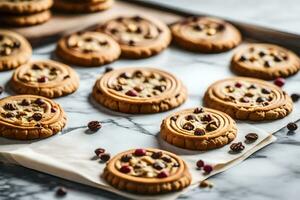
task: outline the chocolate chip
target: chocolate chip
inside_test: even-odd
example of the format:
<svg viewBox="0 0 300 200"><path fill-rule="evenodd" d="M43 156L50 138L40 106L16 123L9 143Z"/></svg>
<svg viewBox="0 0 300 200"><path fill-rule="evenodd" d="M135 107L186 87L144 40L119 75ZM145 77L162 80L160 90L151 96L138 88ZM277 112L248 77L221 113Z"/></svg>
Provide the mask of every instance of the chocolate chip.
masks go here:
<svg viewBox="0 0 300 200"><path fill-rule="evenodd" d="M195 24L194 26L193 24L193 29L197 31L202 31L203 30L203 26L199 24Z"/></svg>
<svg viewBox="0 0 300 200"><path fill-rule="evenodd" d="M32 118L36 121L40 121L42 118L43 117L41 113L34 113L32 116Z"/></svg>
<svg viewBox="0 0 300 200"><path fill-rule="evenodd" d="M245 56L242 55L239 59L240 62L243 62L247 60Z"/></svg>
<svg viewBox="0 0 300 200"><path fill-rule="evenodd" d="M114 28L109 31L113 34L115 34L119 32L118 29Z"/></svg>
<svg viewBox="0 0 300 200"><path fill-rule="evenodd" d="M165 178L169 176L168 172L164 171L160 172L157 176L157 178Z"/></svg>
<svg viewBox="0 0 300 200"><path fill-rule="evenodd" d="M241 99L240 97L240 102L247 103L249 103L249 99L246 97L242 97Z"/></svg>
<svg viewBox="0 0 300 200"><path fill-rule="evenodd" d="M128 162L132 159L132 155L127 154L129 155L124 155L121 157L121 161L124 162Z"/></svg>
<svg viewBox="0 0 300 200"><path fill-rule="evenodd" d="M112 67L106 67L105 69L105 73L107 73L114 70L113 69Z"/></svg>
<svg viewBox="0 0 300 200"><path fill-rule="evenodd" d="M22 100L20 105L25 106L29 106L30 105L30 101L26 99L24 99Z"/></svg>
<svg viewBox="0 0 300 200"><path fill-rule="evenodd" d="M270 94L271 92L269 89L263 88L262 87L261 92L264 94Z"/></svg>
<svg viewBox="0 0 300 200"><path fill-rule="evenodd" d="M218 31L222 31L226 28L225 24L218 24L217 29Z"/></svg>
<svg viewBox="0 0 300 200"><path fill-rule="evenodd" d="M157 90L161 92L165 91L166 87L165 85L157 85L152 88L155 90Z"/></svg>
<svg viewBox="0 0 300 200"><path fill-rule="evenodd" d="M130 46L134 46L135 45L135 41L131 40L129 40L128 43Z"/></svg>
<svg viewBox="0 0 300 200"><path fill-rule="evenodd" d="M205 110L201 107L198 107L194 109L193 113L197 114L205 112L203 111Z"/></svg>
<svg viewBox="0 0 300 200"><path fill-rule="evenodd" d="M161 170L165 168L166 166L164 163L157 161L154 163L153 164L153 168L159 170Z"/></svg>
<svg viewBox="0 0 300 200"><path fill-rule="evenodd" d="M133 19L133 20L137 22L141 21L143 18L139 16L135 16L131 18Z"/></svg>
<svg viewBox="0 0 300 200"><path fill-rule="evenodd" d="M15 116L15 114L11 112L7 112L5 115L5 118L11 118Z"/></svg>
<svg viewBox="0 0 300 200"><path fill-rule="evenodd" d="M32 67L33 70L41 70L43 68L38 64L33 64Z"/></svg>
<svg viewBox="0 0 300 200"><path fill-rule="evenodd" d="M7 103L2 107L6 110L8 110L12 111L17 109L16 105L11 103Z"/></svg>
<svg viewBox="0 0 300 200"><path fill-rule="evenodd" d="M136 31L134 32L137 33L139 34L143 32L142 31L141 27L137 27Z"/></svg>
<svg viewBox="0 0 300 200"><path fill-rule="evenodd" d="M299 94L295 94L295 93L291 95L292 101L295 102L299 101L300 97L300 95Z"/></svg>
<svg viewBox="0 0 300 200"><path fill-rule="evenodd" d="M245 137L248 142L253 142L257 140L258 139L258 135L255 133L248 133Z"/></svg>
<svg viewBox="0 0 300 200"><path fill-rule="evenodd" d="M234 152L239 152L243 151L245 147L242 143L243 142L239 142L231 144L230 149Z"/></svg>
<svg viewBox="0 0 300 200"><path fill-rule="evenodd" d="M253 84L252 84L247 88L250 89L256 89L256 86Z"/></svg>
<svg viewBox="0 0 300 200"><path fill-rule="evenodd" d="M40 106L44 104L44 102L41 98L37 98L34 102L36 104Z"/></svg>
<svg viewBox="0 0 300 200"><path fill-rule="evenodd" d="M205 130L201 128L196 128L194 132L194 135L199 136L205 135Z"/></svg>
<svg viewBox="0 0 300 200"><path fill-rule="evenodd" d="M67 189L64 187L59 187L56 191L56 195L59 196L65 196L67 193Z"/></svg>
<svg viewBox="0 0 300 200"><path fill-rule="evenodd" d="M142 86L135 86L134 89L135 91L139 92L143 91L144 87Z"/></svg>
<svg viewBox="0 0 300 200"><path fill-rule="evenodd" d="M194 129L194 125L192 123L188 122L183 125L183 129L188 130L189 130L189 131Z"/></svg>
<svg viewBox="0 0 300 200"><path fill-rule="evenodd" d="M127 79L131 78L130 74L126 72L122 73L119 75L119 77Z"/></svg>
<svg viewBox="0 0 300 200"><path fill-rule="evenodd" d="M67 79L70 78L70 75L66 75L66 77L65 75L63 79Z"/></svg>
<svg viewBox="0 0 300 200"><path fill-rule="evenodd" d="M106 161L110 160L111 157L109 153L102 153L102 155L101 153L99 157L102 162L108 162Z"/></svg>
<svg viewBox="0 0 300 200"><path fill-rule="evenodd" d="M213 131L217 129L218 128L216 122L212 122L210 123L206 126L206 130L209 131Z"/></svg>
<svg viewBox="0 0 300 200"><path fill-rule="evenodd" d="M173 160L169 157L167 157L165 156L161 158L162 160L168 163L171 163L172 161Z"/></svg>
<svg viewBox="0 0 300 200"><path fill-rule="evenodd" d="M176 121L178 119L178 115L174 116L173 115L170 119L174 121Z"/></svg>
<svg viewBox="0 0 300 200"><path fill-rule="evenodd" d="M119 84L114 86L114 90L118 91L122 91L123 89L122 85Z"/></svg>
<svg viewBox="0 0 300 200"><path fill-rule="evenodd" d="M289 131L293 131L297 130L298 127L296 123L288 123L287 127Z"/></svg>
<svg viewBox="0 0 300 200"><path fill-rule="evenodd" d="M180 164L179 163L175 163L171 166L174 167L180 167Z"/></svg>
<svg viewBox="0 0 300 200"><path fill-rule="evenodd" d="M100 122L98 121L92 121L88 123L88 126L89 130L95 132L99 130L102 126Z"/></svg>
<svg viewBox="0 0 300 200"><path fill-rule="evenodd" d="M203 160L198 160L196 163L197 168L201 169L205 164Z"/></svg>
<svg viewBox="0 0 300 200"><path fill-rule="evenodd" d="M139 70L138 70L134 72L133 75L134 77L141 78L143 76L143 72Z"/></svg>
<svg viewBox="0 0 300 200"><path fill-rule="evenodd" d="M102 46L104 46L108 45L108 41L101 41L98 43Z"/></svg>
<svg viewBox="0 0 300 200"><path fill-rule="evenodd" d="M1 85L0 88L0 96L4 91L4 89Z"/></svg>
<svg viewBox="0 0 300 200"><path fill-rule="evenodd" d="M256 100L256 102L261 103L267 101L267 99L263 97L258 97Z"/></svg>
<svg viewBox="0 0 300 200"><path fill-rule="evenodd" d="M196 120L196 117L193 115L187 115L185 118L187 121Z"/></svg>
<svg viewBox="0 0 300 200"><path fill-rule="evenodd" d="M156 152L153 152L151 156L153 159L158 159L162 157L163 153L160 151Z"/></svg>
<svg viewBox="0 0 300 200"><path fill-rule="evenodd" d="M265 61L264 64L264 66L268 68L272 66L270 65L272 65L270 61Z"/></svg>
<svg viewBox="0 0 300 200"><path fill-rule="evenodd" d="M213 119L212 118L210 114L206 114L202 116L201 120L204 121L209 122Z"/></svg>
<svg viewBox="0 0 300 200"><path fill-rule="evenodd" d="M102 148L98 148L93 152L97 155L95 156L100 156L101 153L102 155L105 151L106 150Z"/></svg>
<svg viewBox="0 0 300 200"><path fill-rule="evenodd" d="M261 51L257 54L261 57L264 57L266 54L262 51Z"/></svg>
<svg viewBox="0 0 300 200"><path fill-rule="evenodd" d="M134 91L136 90L128 90L125 94L128 96L135 97L139 95Z"/></svg>
<svg viewBox="0 0 300 200"><path fill-rule="evenodd" d="M278 56L274 55L274 61L277 62L281 62L283 60Z"/></svg>
<svg viewBox="0 0 300 200"><path fill-rule="evenodd" d="M43 76L39 78L36 80L40 83L44 83L47 82L48 78L45 76Z"/></svg>

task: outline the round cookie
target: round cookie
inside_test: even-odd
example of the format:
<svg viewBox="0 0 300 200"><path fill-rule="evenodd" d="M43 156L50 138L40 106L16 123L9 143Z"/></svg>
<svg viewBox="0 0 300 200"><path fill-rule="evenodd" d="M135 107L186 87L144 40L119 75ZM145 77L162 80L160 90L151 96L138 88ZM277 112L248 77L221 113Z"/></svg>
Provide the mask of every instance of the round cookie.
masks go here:
<svg viewBox="0 0 300 200"><path fill-rule="evenodd" d="M224 112L236 119L245 120L257 121L268 120L273 120L282 118L286 116L291 112L293 108L293 104L291 98L283 91L278 87L271 83L262 80L251 78L239 77L230 78L218 81L210 86L207 90L204 97L204 102L207 107L213 108Z"/></svg>
<svg viewBox="0 0 300 200"><path fill-rule="evenodd" d="M121 68L123 69L114 70L105 74L97 80L94 86L92 95L97 102L110 109L116 111L135 114L142 113L155 113L169 110L179 106L187 99L187 90L180 80L179 80L171 74L167 72L152 68Z"/></svg>
<svg viewBox="0 0 300 200"><path fill-rule="evenodd" d="M25 15L20 15L4 14L0 15L0 22L7 25L12 26L30 26L44 23L50 19L51 17L51 12L48 10L47 10L37 13Z"/></svg>
<svg viewBox="0 0 300 200"><path fill-rule="evenodd" d="M33 61L22 66L15 70L10 82L11 87L18 93L23 94L31 94L43 96L49 98L53 98L62 96L73 93L78 89L79 85L79 78L77 74L73 69L66 65L54 61L48 60L42 60L38 61Z"/></svg>
<svg viewBox="0 0 300 200"><path fill-rule="evenodd" d="M80 1L81 2L77 1L59 0L54 0L54 8L58 10L73 13L88 13L102 11L111 8L114 3L114 0L101 0L103 1L98 0Z"/></svg>
<svg viewBox="0 0 300 200"><path fill-rule="evenodd" d="M133 16L131 17L120 17L107 21L101 28L97 29L106 33L112 36L120 45L122 52L122 56L128 58L145 58L157 54L166 48L169 44L171 40L171 35L169 30L167 26L157 20L151 18L147 18L139 16Z"/></svg>
<svg viewBox="0 0 300 200"><path fill-rule="evenodd" d="M48 9L52 6L53 2L53 0L4 0L0 1L0 12L2 13L19 14L23 14L36 13L41 12Z"/></svg>
<svg viewBox="0 0 300 200"><path fill-rule="evenodd" d="M190 185L192 179L185 162L181 158L174 154L169 152L158 149L146 148L148 149L135 149L120 153L112 158L107 164L103 172L102 177L110 184L117 189L140 194L158 194L178 191Z"/></svg>
<svg viewBox="0 0 300 200"><path fill-rule="evenodd" d="M216 110L205 108L196 108L194 109L188 109L184 110L174 113L162 121L160 133L161 137L166 141L171 144L181 148L193 150L208 150L212 149L219 148L231 142L236 137L237 131L236 123L234 121L231 117L224 113Z"/></svg>
<svg viewBox="0 0 300 200"><path fill-rule="evenodd" d="M297 55L290 51L282 47L270 44L256 43L252 44L248 44L244 46L237 50L232 59L231 64L231 69L238 74L243 76L247 76L259 78L269 80L274 79L280 77L286 77L292 75L296 73L300 70L300 61Z"/></svg>
<svg viewBox="0 0 300 200"><path fill-rule="evenodd" d="M4 98L0 100L0 136L8 138L23 140L37 139L41 138L45 138L55 134L62 130L66 123L66 117L64 112L60 105L49 99L43 97L31 95L19 95L17 96L12 96Z"/></svg>
<svg viewBox="0 0 300 200"><path fill-rule="evenodd" d="M61 58L69 63L82 66L97 66L102 65L113 62L119 57L121 52L118 43L114 41L111 37L105 34L97 32L78 32L70 35L59 40L56 50L56 54Z"/></svg>
<svg viewBox="0 0 300 200"><path fill-rule="evenodd" d="M237 46L241 41L241 35L239 31L232 25L222 20L214 18L204 17L191 17L175 23L171 26L171 30L173 35L174 41L180 46L188 50L201 52L208 53L215 53L227 51Z"/></svg>
<svg viewBox="0 0 300 200"><path fill-rule="evenodd" d="M1 29L0 30L0 71L12 69L17 67L27 62L30 58L32 53L32 49L30 45L26 39L22 36L14 32L9 31Z"/></svg>

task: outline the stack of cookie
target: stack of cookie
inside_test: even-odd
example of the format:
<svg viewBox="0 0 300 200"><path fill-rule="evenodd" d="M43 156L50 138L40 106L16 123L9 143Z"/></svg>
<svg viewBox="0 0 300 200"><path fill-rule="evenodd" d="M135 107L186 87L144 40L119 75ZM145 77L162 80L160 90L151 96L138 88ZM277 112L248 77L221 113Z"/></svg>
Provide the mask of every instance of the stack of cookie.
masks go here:
<svg viewBox="0 0 300 200"><path fill-rule="evenodd" d="M108 9L113 5L114 1L115 0L54 0L54 8L58 10L70 13L89 13L101 11Z"/></svg>
<svg viewBox="0 0 300 200"><path fill-rule="evenodd" d="M51 13L49 9L52 5L53 4L53 0L1 0L0 3L0 22L1 24L5 24L11 26L29 26L43 23L49 20L51 16Z"/></svg>

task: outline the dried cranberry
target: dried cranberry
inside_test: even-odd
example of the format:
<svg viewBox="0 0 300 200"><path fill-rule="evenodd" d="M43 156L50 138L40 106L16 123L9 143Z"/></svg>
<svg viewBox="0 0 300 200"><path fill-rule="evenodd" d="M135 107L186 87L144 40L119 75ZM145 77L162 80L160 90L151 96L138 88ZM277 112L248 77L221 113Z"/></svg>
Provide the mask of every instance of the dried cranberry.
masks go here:
<svg viewBox="0 0 300 200"><path fill-rule="evenodd" d="M135 156L142 156L146 155L146 150L144 149L136 149L134 153Z"/></svg>
<svg viewBox="0 0 300 200"><path fill-rule="evenodd" d="M132 170L131 169L129 166L125 165L120 168L120 172L127 174L128 173Z"/></svg>
<svg viewBox="0 0 300 200"><path fill-rule="evenodd" d="M210 165L204 165L203 168L204 172L208 174L212 172L213 171L213 167Z"/></svg>
<svg viewBox="0 0 300 200"><path fill-rule="evenodd" d="M201 169L204 165L204 161L202 160L198 160L196 164L199 169Z"/></svg>
<svg viewBox="0 0 300 200"><path fill-rule="evenodd" d="M287 127L289 131L293 131L297 130L298 127L296 123L288 123Z"/></svg>
<svg viewBox="0 0 300 200"><path fill-rule="evenodd" d="M97 156L99 156L99 155L104 153L105 151L106 150L102 148L98 148L94 151Z"/></svg>
<svg viewBox="0 0 300 200"><path fill-rule="evenodd" d="M100 161L107 162L110 158L111 157L109 153L103 153L101 154L100 154L99 158L102 160Z"/></svg>
<svg viewBox="0 0 300 200"><path fill-rule="evenodd" d="M56 195L59 196L65 196L67 193L67 189L64 187L59 187L56 191Z"/></svg>
<svg viewBox="0 0 300 200"><path fill-rule="evenodd" d="M236 83L235 84L236 89L237 88L241 88L242 86L242 84L238 82Z"/></svg>
<svg viewBox="0 0 300 200"><path fill-rule="evenodd" d="M160 172L157 176L157 178L165 178L169 176L168 172L164 171Z"/></svg>
<svg viewBox="0 0 300 200"><path fill-rule="evenodd" d="M277 78L276 80L275 78L274 84L280 87L282 87L285 83L285 79L283 78Z"/></svg>
<svg viewBox="0 0 300 200"><path fill-rule="evenodd" d="M99 130L102 126L100 122L98 121L92 121L88 123L88 127L90 131L94 131L95 132Z"/></svg>

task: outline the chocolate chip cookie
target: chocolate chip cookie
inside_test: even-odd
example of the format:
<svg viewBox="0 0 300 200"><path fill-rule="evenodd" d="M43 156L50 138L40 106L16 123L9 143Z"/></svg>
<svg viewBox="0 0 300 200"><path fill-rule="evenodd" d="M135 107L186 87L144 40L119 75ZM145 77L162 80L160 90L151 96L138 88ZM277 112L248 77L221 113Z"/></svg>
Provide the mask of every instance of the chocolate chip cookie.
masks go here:
<svg viewBox="0 0 300 200"><path fill-rule="evenodd" d="M60 97L75 92L79 86L79 78L77 74L73 69L66 65L54 61L48 60L42 60L38 61L33 61L22 66L17 69L14 73L12 77L10 82L11 86L17 93L24 94L31 94L38 95L50 98Z"/></svg>
<svg viewBox="0 0 300 200"><path fill-rule="evenodd" d="M53 0L1 0L0 3L0 12L3 13L17 14L21 14L38 13L47 10L52 6L53 2Z"/></svg>
<svg viewBox="0 0 300 200"><path fill-rule="evenodd" d="M171 35L169 30L167 26L161 22L152 18L147 17L135 16L130 17L126 16L127 17L119 17L108 21L97 31L102 31L112 36L120 45L122 52L122 56L128 58L145 58L157 54L166 48L169 44L171 40Z"/></svg>
<svg viewBox="0 0 300 200"><path fill-rule="evenodd" d="M88 13L102 11L111 8L114 3L114 0L54 0L54 8L60 11L62 11L72 13Z"/></svg>
<svg viewBox="0 0 300 200"><path fill-rule="evenodd" d="M12 69L18 67L22 64L26 63L30 58L32 53L32 49L28 41L22 36L14 32L8 31L6 30L0 29L0 71Z"/></svg>
<svg viewBox="0 0 300 200"><path fill-rule="evenodd" d="M0 136L14 139L25 140L44 138L48 137L57 133L62 130L66 123L66 117L64 112L60 105L49 99L43 97L31 95L20 95L16 96L12 96L4 98L0 100Z"/></svg>
<svg viewBox="0 0 300 200"><path fill-rule="evenodd" d="M240 48L234 55L231 62L231 67L233 71L240 75L254 77L269 80L274 79L280 77L287 77L296 73L300 70L300 61L297 55L290 51L282 47L270 44L257 43L255 44L248 44Z"/></svg>
<svg viewBox="0 0 300 200"><path fill-rule="evenodd" d="M152 68L123 68L121 69L111 71L105 74L96 81L93 90L93 96L96 101L106 107L112 110L127 113L131 113L135 114L140 113L155 113L169 110L179 106L187 99L187 90L180 80L179 80L171 74L167 72Z"/></svg>
<svg viewBox="0 0 300 200"><path fill-rule="evenodd" d="M66 37L64 37L58 42L56 52L58 56L69 63L82 66L98 66L113 62L114 61L119 58L121 52L118 43L114 41L111 37L105 34L97 32L78 32L70 35Z"/></svg>
<svg viewBox="0 0 300 200"><path fill-rule="evenodd" d="M214 53L227 51L237 46L241 41L241 35L239 31L232 25L222 20L214 18L206 17L191 17L180 21L172 25L171 28L174 40L178 45L188 50L201 52L208 53Z"/></svg>
<svg viewBox="0 0 300 200"><path fill-rule="evenodd" d="M107 182L117 189L140 194L158 194L178 191L190 185L192 179L185 162L179 157L172 153L158 149L146 148L148 149L135 149L120 153L112 158L107 164L102 176Z"/></svg>
<svg viewBox="0 0 300 200"><path fill-rule="evenodd" d="M181 148L193 150L208 150L218 148L223 146L231 142L236 137L237 131L236 123L234 121L231 117L224 113L216 110L205 108L200 107L193 109L188 109L174 113L162 121L160 134L163 139L169 143Z"/></svg>
<svg viewBox="0 0 300 200"><path fill-rule="evenodd" d="M230 78L218 81L210 86L205 93L204 102L207 107L213 108L224 112L236 119L257 121L268 120L273 120L282 118L286 116L291 112L293 108L293 104L291 98L283 91L278 87L268 82L262 80L251 78L239 77Z"/></svg>
<svg viewBox="0 0 300 200"><path fill-rule="evenodd" d="M47 10L37 13L23 15L5 14L0 14L0 23L11 26L30 26L44 23L50 19L51 17L51 12L48 10Z"/></svg>

